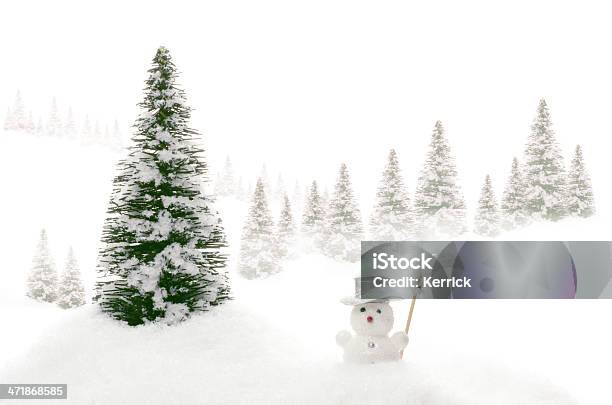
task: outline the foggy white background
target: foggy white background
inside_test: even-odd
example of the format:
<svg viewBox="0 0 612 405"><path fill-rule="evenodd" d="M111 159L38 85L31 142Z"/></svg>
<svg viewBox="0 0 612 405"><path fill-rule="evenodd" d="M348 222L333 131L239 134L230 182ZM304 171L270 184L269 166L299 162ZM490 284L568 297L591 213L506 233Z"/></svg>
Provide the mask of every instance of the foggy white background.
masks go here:
<svg viewBox="0 0 612 405"><path fill-rule="evenodd" d="M0 66L0 116L13 101L18 88L27 106L46 120L52 97L56 95L62 116L72 104L78 128L85 113L111 125L116 116L125 132L134 120L146 71L158 45L168 46L182 74L182 82L194 111L193 126L205 134L211 168L218 169L229 153L237 171L251 181L266 161L271 183L281 169L290 192L297 176L303 185L314 177L332 187L340 161L348 162L359 195L368 209L389 148L396 146L412 196L435 119L443 120L455 155L469 209L473 209L485 174L490 173L499 195L515 154L520 157L539 98L547 98L557 134L567 158L576 143L582 143L600 211L611 202L601 192L608 179L612 75L610 14L606 2L515 1L503 3L487 1L429 1L419 5L401 1L214 1L137 2L33 1L4 1L0 6L0 32L3 56Z"/></svg>

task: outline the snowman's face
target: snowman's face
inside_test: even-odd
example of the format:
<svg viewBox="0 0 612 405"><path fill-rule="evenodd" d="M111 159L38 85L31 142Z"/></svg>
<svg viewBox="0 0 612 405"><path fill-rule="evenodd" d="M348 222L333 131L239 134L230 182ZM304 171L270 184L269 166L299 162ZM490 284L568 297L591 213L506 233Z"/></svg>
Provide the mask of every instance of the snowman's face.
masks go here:
<svg viewBox="0 0 612 405"><path fill-rule="evenodd" d="M351 325L355 332L360 335L379 336L385 336L392 330L394 319L392 308L386 303L373 303L370 303L354 306L351 315Z"/></svg>

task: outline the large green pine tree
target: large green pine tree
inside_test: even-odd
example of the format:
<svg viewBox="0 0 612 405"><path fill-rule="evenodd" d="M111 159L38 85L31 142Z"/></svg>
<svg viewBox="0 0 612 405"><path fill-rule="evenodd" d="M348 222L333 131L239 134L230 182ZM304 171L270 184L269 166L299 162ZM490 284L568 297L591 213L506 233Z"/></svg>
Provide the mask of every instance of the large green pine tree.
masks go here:
<svg viewBox="0 0 612 405"><path fill-rule="evenodd" d="M525 225L528 221L525 209L525 185L521 169L517 158L515 157L512 162L511 172L503 194L501 206L501 224L504 229L508 230Z"/></svg>
<svg viewBox="0 0 612 405"><path fill-rule="evenodd" d="M281 270L278 261L278 254L274 229L274 225L268 204L265 187L262 178L259 178L253 195L251 205L248 216L243 229L240 252L239 271L242 276L248 279L264 278Z"/></svg>
<svg viewBox="0 0 612 405"><path fill-rule="evenodd" d="M409 199L405 189L396 152L393 148L389 153L387 163L382 175L382 178L377 191L375 207L370 220L370 233L372 238L376 240L404 240L408 238L412 235L412 228L413 224Z"/></svg>
<svg viewBox="0 0 612 405"><path fill-rule="evenodd" d="M178 73L167 49L161 46L157 51L146 82L144 99L139 105L142 111L135 124L136 131L128 157L119 164L119 172L116 176L102 238L103 246L99 255L99 277L95 299L105 312L133 326L156 320L171 324L184 320L191 312L207 310L211 306L217 305L229 298L229 286L225 268L226 256L220 251L225 244L223 229L217 213L212 206L212 198L202 191L208 181L207 166L202 157L203 150L197 144L197 132L189 127L190 108L186 106L184 93L176 83Z"/></svg>
<svg viewBox="0 0 612 405"><path fill-rule="evenodd" d="M437 121L434 127L429 148L423 168L418 179L414 205L416 214L419 218L421 231L428 233L460 234L466 230L465 217L465 202L460 188L457 182L457 174L455 162L442 123Z"/></svg>
<svg viewBox="0 0 612 405"><path fill-rule="evenodd" d="M360 243L362 235L362 225L360 212L353 193L349 174L347 166L343 163L340 168L338 177L333 194L330 201L326 217L326 224L324 232L324 236L321 245L325 254L338 260L357 261L360 255Z"/></svg>
<svg viewBox="0 0 612 405"><path fill-rule="evenodd" d="M592 216L595 212L594 200L590 177L585 166L583 153L580 145L577 145L571 163L570 171L568 175L567 194L567 207L569 215L584 217Z"/></svg>
<svg viewBox="0 0 612 405"><path fill-rule="evenodd" d="M565 173L562 156L552 126L549 109L545 100L541 99L539 103L536 116L534 120L525 150L525 166L524 171L526 187L526 207L528 214L536 219L558 220L566 214L566 202Z"/></svg>
<svg viewBox="0 0 612 405"><path fill-rule="evenodd" d="M492 185L491 180L489 175L487 175L484 183L478 203L478 209L475 217L474 228L474 232L481 235L491 237L499 234L499 214L497 204Z"/></svg>

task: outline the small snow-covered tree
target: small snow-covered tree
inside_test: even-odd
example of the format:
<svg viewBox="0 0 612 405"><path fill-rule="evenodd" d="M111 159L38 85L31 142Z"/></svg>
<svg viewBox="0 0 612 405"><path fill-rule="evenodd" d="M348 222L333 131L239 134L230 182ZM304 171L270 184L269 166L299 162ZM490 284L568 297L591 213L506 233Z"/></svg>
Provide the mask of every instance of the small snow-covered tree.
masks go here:
<svg viewBox="0 0 612 405"><path fill-rule="evenodd" d="M29 111L28 114L26 122L26 129L25 127L26 132L27 132L31 134L36 132L36 127L33 120L33 116L31 111Z"/></svg>
<svg viewBox="0 0 612 405"><path fill-rule="evenodd" d="M330 194L328 189L327 186L326 186L321 194L321 203L324 209L324 213L325 215L329 207L330 199Z"/></svg>
<svg viewBox="0 0 612 405"><path fill-rule="evenodd" d="M114 147L114 142L112 138L111 137L108 125L105 125L103 138L104 140L104 144L108 147Z"/></svg>
<svg viewBox="0 0 612 405"><path fill-rule="evenodd" d="M262 179L259 178L252 198L250 210L245 224L244 224L241 243L239 265L239 271L242 276L248 279L263 278L276 273L281 270L278 259L276 245L273 221L269 209L264 185Z"/></svg>
<svg viewBox="0 0 612 405"><path fill-rule="evenodd" d="M69 107L67 114L65 123L63 131L66 136L72 139L76 136L76 128L73 115L72 107Z"/></svg>
<svg viewBox="0 0 612 405"><path fill-rule="evenodd" d="M286 192L284 181L282 176L283 175L279 173L276 183L274 192L274 196L276 200L282 201Z"/></svg>
<svg viewBox="0 0 612 405"><path fill-rule="evenodd" d="M3 130L13 130L14 128L14 121L12 112L10 108L8 106L6 114L3 128L5 129Z"/></svg>
<svg viewBox="0 0 612 405"><path fill-rule="evenodd" d="M57 274L54 263L49 251L46 231L43 229L41 232L40 237L33 260L32 267L27 279L27 290L26 295L31 298L39 301L48 302L54 302L57 298Z"/></svg>
<svg viewBox="0 0 612 405"><path fill-rule="evenodd" d="M46 128L47 134L50 135L61 136L63 133L63 126L59 114L56 99L53 97Z"/></svg>
<svg viewBox="0 0 612 405"><path fill-rule="evenodd" d="M330 201L326 217L326 224L322 246L324 253L329 256L338 260L356 261L360 256L360 245L362 234L362 226L360 212L353 193L347 166L343 163L340 168L338 179L335 186L334 193Z"/></svg>
<svg viewBox="0 0 612 405"><path fill-rule="evenodd" d="M85 117L83 121L81 132L81 142L85 144L91 144L93 143L92 134L92 129L88 114L87 116L86 114Z"/></svg>
<svg viewBox="0 0 612 405"><path fill-rule="evenodd" d="M526 208L529 215L537 219L558 220L566 214L565 200L566 194L564 165L559 146L555 137L548 107L545 100L541 99L539 103L536 116L534 120L525 150L525 166L524 171L526 187Z"/></svg>
<svg viewBox="0 0 612 405"><path fill-rule="evenodd" d="M222 176L220 172L217 172L215 177L214 184L214 191L216 195L220 195L219 191L221 190L222 186Z"/></svg>
<svg viewBox="0 0 612 405"><path fill-rule="evenodd" d="M113 148L121 148L123 144L123 136L122 134L117 120L115 119L114 121L112 137L111 142Z"/></svg>
<svg viewBox="0 0 612 405"><path fill-rule="evenodd" d="M493 237L499 234L499 213L491 181L489 175L487 175L479 199L477 212L475 217L474 230L475 233L485 236Z"/></svg>
<svg viewBox="0 0 612 405"><path fill-rule="evenodd" d="M91 137L92 143L97 144L103 144L103 140L102 135L100 124L98 120L96 120L94 124L93 129L91 133Z"/></svg>
<svg viewBox="0 0 612 405"><path fill-rule="evenodd" d="M590 177L586 169L581 146L577 144L572 160L568 176L567 189L567 207L569 215L584 217L592 216L595 212L594 200Z"/></svg>
<svg viewBox="0 0 612 405"><path fill-rule="evenodd" d="M39 118L36 127L35 132L37 135L41 135L45 132L42 118L40 116Z"/></svg>
<svg viewBox="0 0 612 405"><path fill-rule="evenodd" d="M245 191L242 177L239 177L238 181L236 185L235 195L238 200L243 201L246 197L246 191Z"/></svg>
<svg viewBox="0 0 612 405"><path fill-rule="evenodd" d="M286 194L283 197L282 206L276 230L276 246L277 256L282 259L283 258L290 257L295 254L296 233L290 200Z"/></svg>
<svg viewBox="0 0 612 405"><path fill-rule="evenodd" d="M370 219L370 233L372 238L376 240L405 240L411 236L413 223L408 195L405 189L400 169L396 151L391 149L377 192L375 207Z"/></svg>
<svg viewBox="0 0 612 405"><path fill-rule="evenodd" d="M291 195L292 203L293 207L302 207L303 203L303 196L302 187L299 182L300 181L296 180L293 188L292 197Z"/></svg>
<svg viewBox="0 0 612 405"><path fill-rule="evenodd" d="M15 128L13 129L21 130L25 130L27 127L27 118L26 113L22 99L19 91L17 91L12 111Z"/></svg>
<svg viewBox="0 0 612 405"><path fill-rule="evenodd" d="M70 247L64 270L61 275L58 286L58 293L57 304L62 308L72 308L84 305L85 303L85 292L81 277L80 271L72 249Z"/></svg>
<svg viewBox="0 0 612 405"><path fill-rule="evenodd" d="M504 190L501 206L501 225L504 229L509 230L525 225L528 221L528 217L526 213L525 185L520 165L517 158L513 158L510 176Z"/></svg>
<svg viewBox="0 0 612 405"><path fill-rule="evenodd" d="M187 105L184 92L177 84L178 73L167 49L161 46L156 52L145 87L144 99L139 105L141 112L135 124L136 131L128 157L120 163L119 171L115 179L102 239L103 245L99 255L99 277L95 299L104 311L119 320L135 325L156 321L172 324L184 320L193 312L204 311L228 299L229 286L225 268L226 259L221 249L226 243L219 216L212 204L212 197L203 192L203 187L208 183L207 166L197 140L197 132L189 127L191 111Z"/></svg>
<svg viewBox="0 0 612 405"><path fill-rule="evenodd" d="M420 231L426 233L456 235L466 231L465 215L465 205L463 196L457 181L457 173L454 158L451 153L450 146L445 136L441 121L436 121L425 163L418 180L414 206L416 215L418 216Z"/></svg>
<svg viewBox="0 0 612 405"><path fill-rule="evenodd" d="M264 162L261 169L259 178L260 178L264 187L265 191L268 194L266 195L271 194L270 182L269 181L267 167L265 163Z"/></svg>
<svg viewBox="0 0 612 405"><path fill-rule="evenodd" d="M236 183L233 166L229 156L227 156L225 162L224 166L219 178L218 182L216 186L216 191L217 195L222 196L234 196L236 189Z"/></svg>
<svg viewBox="0 0 612 405"><path fill-rule="evenodd" d="M7 130L28 130L28 119L24 105L22 100L20 91L18 90L15 97L14 103L12 108L8 110L4 128Z"/></svg>
<svg viewBox="0 0 612 405"><path fill-rule="evenodd" d="M325 213L320 194L319 193L317 182L313 181L307 196L305 206L303 210L301 228L301 232L304 238L310 240L306 242L314 242L315 239L321 235L324 229L324 221Z"/></svg>

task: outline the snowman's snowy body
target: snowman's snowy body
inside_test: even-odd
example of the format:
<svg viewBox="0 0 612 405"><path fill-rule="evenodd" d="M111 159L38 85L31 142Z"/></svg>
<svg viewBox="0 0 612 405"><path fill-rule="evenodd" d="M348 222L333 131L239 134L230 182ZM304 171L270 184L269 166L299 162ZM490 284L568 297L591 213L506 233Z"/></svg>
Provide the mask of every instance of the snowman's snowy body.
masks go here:
<svg viewBox="0 0 612 405"><path fill-rule="evenodd" d="M387 302L370 302L354 306L351 315L351 325L357 335L353 335L347 331L341 331L336 338L338 344L344 348L344 361L358 363L373 363L400 360L400 352L407 346L408 338L404 332L398 332L389 338L388 334L393 327L394 319L392 308Z"/></svg>

